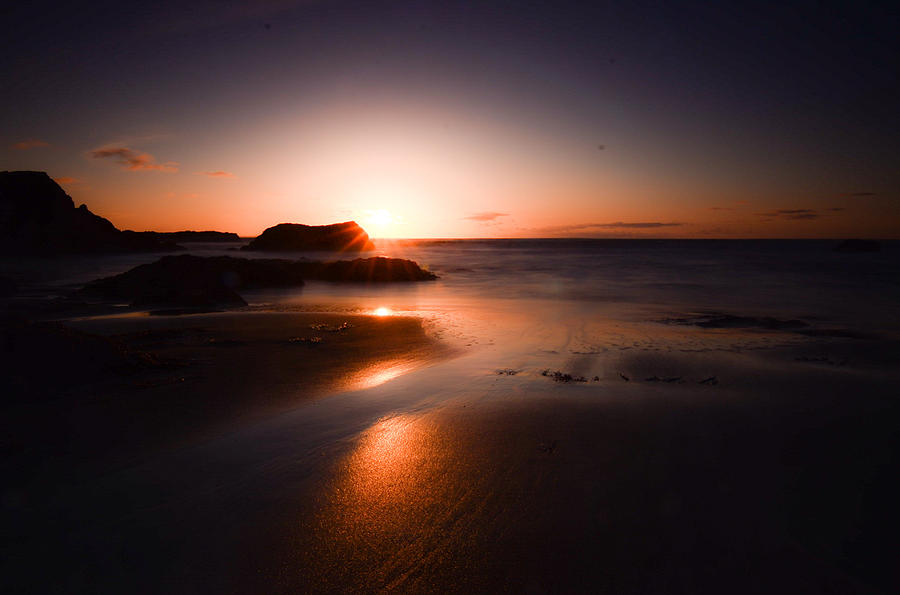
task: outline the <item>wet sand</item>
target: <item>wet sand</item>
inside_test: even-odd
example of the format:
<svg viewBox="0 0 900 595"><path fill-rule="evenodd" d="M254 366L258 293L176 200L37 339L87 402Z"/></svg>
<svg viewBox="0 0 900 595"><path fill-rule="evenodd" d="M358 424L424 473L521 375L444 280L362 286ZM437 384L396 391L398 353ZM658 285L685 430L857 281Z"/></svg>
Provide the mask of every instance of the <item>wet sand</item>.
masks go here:
<svg viewBox="0 0 900 595"><path fill-rule="evenodd" d="M364 432L347 455L333 469L314 512L302 514L298 529L283 550L286 561L276 576L285 593L323 584L335 591L572 592L678 593L717 592L877 592L879 581L897 580L876 572L893 572L887 548L895 536L886 529L893 496L891 469L898 409L891 392L868 384L852 404L845 400L860 390L859 380L828 374L821 378L778 377L755 383L753 392L737 387L702 392L695 386L540 386L537 379L510 387L505 377L475 399L463 398L436 410L384 417Z"/></svg>
<svg viewBox="0 0 900 595"><path fill-rule="evenodd" d="M14 545L5 551L4 575L12 587L23 591L160 592L619 592L623 593L774 592L889 592L899 581L891 559L896 545L898 424L896 342L884 339L790 337L751 332L644 327L684 349L632 348L641 335L621 325L614 330L624 339L618 349L552 349L558 329L510 343L445 352L422 332L419 319L253 313L164 318L107 319L72 323L83 330L128 336L128 342L176 359L193 360L178 382L140 389L170 399L235 393L224 405L212 399L191 420L217 410L216 423L197 435L179 430L152 448L94 473L72 473L68 481L43 482L44 493L5 491L5 507L14 513ZM585 381L555 382L545 368L585 376ZM321 322L336 330L344 320L354 324L348 331L312 333L309 325ZM322 335L322 344L288 340Z"/></svg>
<svg viewBox="0 0 900 595"><path fill-rule="evenodd" d="M152 365L121 371L107 371L101 378L82 383L51 382L46 386L53 396L14 409L20 423L7 434L7 442L29 442L35 430L47 436L36 455L65 469L74 464L107 464L112 457L132 464L132 459L162 448L180 447L291 408L322 395L377 384L436 360L450 350L425 335L419 320L413 318L341 315L324 313L230 312L175 316L130 315L70 320L64 326L79 332L111 338L126 353L150 354Z"/></svg>

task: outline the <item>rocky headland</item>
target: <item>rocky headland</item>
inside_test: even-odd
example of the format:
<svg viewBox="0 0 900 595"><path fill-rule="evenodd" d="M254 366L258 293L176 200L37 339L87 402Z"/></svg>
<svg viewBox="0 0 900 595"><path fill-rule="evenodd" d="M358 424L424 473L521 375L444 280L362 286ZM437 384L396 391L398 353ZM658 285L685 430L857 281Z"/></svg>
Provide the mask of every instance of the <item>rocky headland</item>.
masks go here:
<svg viewBox="0 0 900 595"><path fill-rule="evenodd" d="M373 250L376 248L365 231L354 220L330 225L314 226L289 223L283 223L266 229L263 233L241 249L251 251L341 251L356 252Z"/></svg>
<svg viewBox="0 0 900 595"><path fill-rule="evenodd" d="M44 172L28 171L0 172L0 247L5 251L19 254L52 255L85 253L170 251L180 249L173 241L150 234L119 230L108 220L93 213L83 204L76 208L71 197Z"/></svg>

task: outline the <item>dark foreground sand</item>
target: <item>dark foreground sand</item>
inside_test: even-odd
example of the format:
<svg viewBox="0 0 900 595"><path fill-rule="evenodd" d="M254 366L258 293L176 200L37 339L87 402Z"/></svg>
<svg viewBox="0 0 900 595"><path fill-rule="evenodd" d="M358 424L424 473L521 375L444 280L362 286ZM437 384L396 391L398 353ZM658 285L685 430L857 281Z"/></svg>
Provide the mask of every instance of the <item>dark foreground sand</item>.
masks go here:
<svg viewBox="0 0 900 595"><path fill-rule="evenodd" d="M19 454L19 461L47 461L40 470L8 465L4 499L5 535L3 577L7 592L362 592L865 593L890 592L896 589L898 421L896 343L872 339L830 339L748 353L627 355L615 363L631 380L611 374L591 383L557 383L532 365L507 376L482 351L449 359L413 319L258 313L91 321L73 324L84 330L122 335L129 344L186 364L123 379L84 414L69 406L55 419L52 405L18 419L36 435L49 436L36 419L80 442L74 447L51 443L61 458ZM646 380L685 372L683 383ZM708 369L716 372L718 384L700 384ZM317 346L289 339L322 336ZM106 428L106 414L127 429Z"/></svg>
<svg viewBox="0 0 900 595"><path fill-rule="evenodd" d="M150 363L125 368L108 365L93 375L70 382L59 376L60 363L49 357L26 372L37 385L32 394L7 405L5 446L14 452L23 451L39 458L41 466L66 469L83 464L101 467L116 458L132 465L133 458L202 440L251 421L289 409L327 393L374 385L433 361L449 350L425 336L419 320L413 318L339 315L324 313L231 312L175 316L132 315L67 321L63 326L76 332L109 337L120 350L130 356L146 356ZM80 363L87 368L99 355L89 352ZM97 350L90 344L74 348ZM40 351L28 355L40 360Z"/></svg>

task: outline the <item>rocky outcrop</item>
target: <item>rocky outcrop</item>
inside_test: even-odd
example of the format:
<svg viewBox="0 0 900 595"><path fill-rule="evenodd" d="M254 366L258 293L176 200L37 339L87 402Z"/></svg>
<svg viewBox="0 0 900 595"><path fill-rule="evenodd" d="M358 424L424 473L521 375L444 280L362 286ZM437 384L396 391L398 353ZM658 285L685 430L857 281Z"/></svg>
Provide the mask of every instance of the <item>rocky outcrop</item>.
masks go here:
<svg viewBox="0 0 900 595"><path fill-rule="evenodd" d="M182 306L195 307L242 306L247 304L235 290L243 287L262 286L298 286L304 284L301 276L276 261L259 261L252 264L247 260L227 257L205 258L188 255L166 256L153 263L142 265L121 274L91 282L81 290L80 294L112 300L126 300L135 306Z"/></svg>
<svg viewBox="0 0 900 595"><path fill-rule="evenodd" d="M150 235L120 231L108 220L92 213L84 204L76 209L71 198L44 172L17 171L13 172L0 172L0 248L8 252L45 255L80 253L148 251L166 251L178 249L177 245Z"/></svg>
<svg viewBox="0 0 900 595"><path fill-rule="evenodd" d="M433 280L435 275L422 269L413 261L380 257L331 262L295 261L275 259L247 259L224 256L206 258L189 255L166 256L154 263L142 265L121 274L91 282L79 291L78 295L112 300L125 300L135 306L169 306L192 307L241 306L247 304L236 291L241 289L265 287L301 287L306 279L345 282L403 282Z"/></svg>
<svg viewBox="0 0 900 595"><path fill-rule="evenodd" d="M879 242L873 240L851 239L846 239L834 248L835 252L851 253L878 252L881 250L881 246Z"/></svg>
<svg viewBox="0 0 900 595"><path fill-rule="evenodd" d="M421 268L415 261L403 259L380 257L338 261L328 262L298 262L297 265L305 279L341 282L375 283L428 281L437 279L436 275Z"/></svg>
<svg viewBox="0 0 900 595"><path fill-rule="evenodd" d="M264 251L343 251L355 252L373 250L375 247L368 235L355 221L320 226L284 223L268 228L241 250Z"/></svg>

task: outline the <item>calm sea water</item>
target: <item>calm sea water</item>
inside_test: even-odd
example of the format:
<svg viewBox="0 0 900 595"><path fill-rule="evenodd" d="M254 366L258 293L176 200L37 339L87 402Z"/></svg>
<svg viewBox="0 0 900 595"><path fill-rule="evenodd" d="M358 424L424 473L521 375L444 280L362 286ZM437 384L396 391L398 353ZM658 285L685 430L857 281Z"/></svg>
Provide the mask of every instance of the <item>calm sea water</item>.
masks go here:
<svg viewBox="0 0 900 595"><path fill-rule="evenodd" d="M611 316L661 316L711 311L750 316L767 316L825 320L849 326L883 330L900 330L900 242L883 242L879 253L845 254L832 251L837 241L779 240L597 240L533 239L529 240L381 240L375 254L413 259L441 277L436 283L371 286L310 283L304 288L286 292L256 291L244 295L253 305L291 305L324 308L352 304L358 309L384 307L401 312L478 308L491 303L496 310L527 308L532 316L555 309L603 308ZM62 295L93 279L114 274L160 257L159 253L46 259L2 259L0 273L13 278L22 292L36 300ZM188 252L199 255L228 255L253 258L350 258L346 255L314 253L271 254L234 252L234 244L192 244Z"/></svg>

